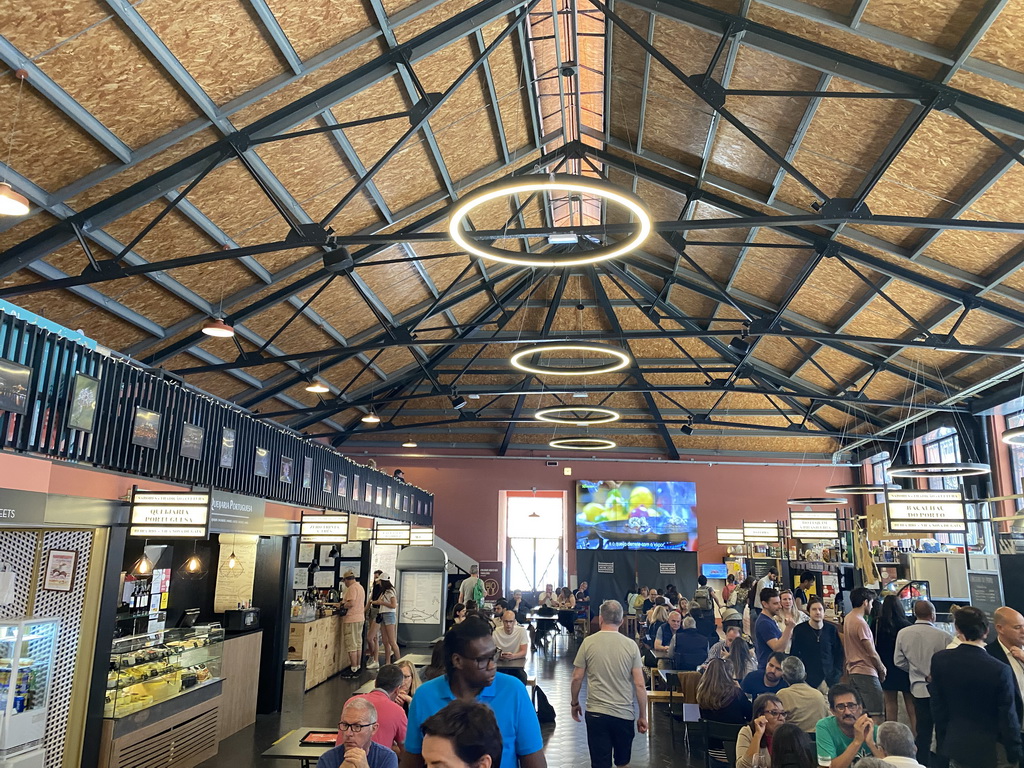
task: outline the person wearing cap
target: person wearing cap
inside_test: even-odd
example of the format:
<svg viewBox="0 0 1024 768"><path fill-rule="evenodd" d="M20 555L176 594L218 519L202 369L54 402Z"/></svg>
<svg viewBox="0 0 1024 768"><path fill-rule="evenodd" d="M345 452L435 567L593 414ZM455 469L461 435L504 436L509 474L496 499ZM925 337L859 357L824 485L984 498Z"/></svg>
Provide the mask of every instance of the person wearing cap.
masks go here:
<svg viewBox="0 0 1024 768"><path fill-rule="evenodd" d="M479 567L473 564L470 568L470 576L461 582L459 593L459 602L465 604L470 600L475 600L474 593L477 583L481 581L478 575Z"/></svg>
<svg viewBox="0 0 1024 768"><path fill-rule="evenodd" d="M348 653L350 664L350 669L342 671L341 675L347 677L354 677L359 674L361 657L362 636L364 624L364 616L363 609L366 602L366 595L363 586L358 582L353 569L346 569L342 576L345 586L343 601L345 612L342 620L343 624L343 650Z"/></svg>
<svg viewBox="0 0 1024 768"><path fill-rule="evenodd" d="M397 641L397 596L389 574L381 572L380 581L382 589L379 598L371 602L379 608L378 620L383 638L385 660L385 664L391 664L392 660L397 661L401 654Z"/></svg>

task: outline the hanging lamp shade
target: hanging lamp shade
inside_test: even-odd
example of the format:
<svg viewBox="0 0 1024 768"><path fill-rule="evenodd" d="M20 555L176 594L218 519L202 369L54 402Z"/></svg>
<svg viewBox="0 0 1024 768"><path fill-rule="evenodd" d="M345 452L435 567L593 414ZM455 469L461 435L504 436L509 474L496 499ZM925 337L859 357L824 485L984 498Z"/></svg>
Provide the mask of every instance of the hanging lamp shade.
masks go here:
<svg viewBox="0 0 1024 768"><path fill-rule="evenodd" d="M202 328L202 333L208 336L219 338L232 338L235 334L235 329L222 318L211 318L205 322Z"/></svg>
<svg viewBox="0 0 1024 768"><path fill-rule="evenodd" d="M0 182L0 215L17 216L21 216L26 215L29 211L29 203L28 199L14 190L11 185L5 182Z"/></svg>

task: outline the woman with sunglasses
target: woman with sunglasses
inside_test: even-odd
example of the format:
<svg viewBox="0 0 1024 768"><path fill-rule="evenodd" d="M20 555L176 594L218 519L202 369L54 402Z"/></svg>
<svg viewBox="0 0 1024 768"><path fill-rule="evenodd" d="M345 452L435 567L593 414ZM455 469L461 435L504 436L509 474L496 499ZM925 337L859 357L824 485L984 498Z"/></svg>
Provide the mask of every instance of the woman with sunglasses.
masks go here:
<svg viewBox="0 0 1024 768"><path fill-rule="evenodd" d="M771 749L774 733L778 727L786 722L787 713L781 701L774 694L761 694L753 701L753 718L751 723L743 727L737 734L736 753L736 768L771 768Z"/></svg>

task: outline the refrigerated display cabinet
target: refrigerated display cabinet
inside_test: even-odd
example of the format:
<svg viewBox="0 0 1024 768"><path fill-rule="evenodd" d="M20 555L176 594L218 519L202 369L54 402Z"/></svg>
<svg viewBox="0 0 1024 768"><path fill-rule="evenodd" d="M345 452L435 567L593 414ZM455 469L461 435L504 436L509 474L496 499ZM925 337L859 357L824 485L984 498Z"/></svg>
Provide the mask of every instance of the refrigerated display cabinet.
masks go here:
<svg viewBox="0 0 1024 768"><path fill-rule="evenodd" d="M26 618L0 620L0 755L4 757L30 749L42 743L44 737L51 692L59 626L59 619Z"/></svg>

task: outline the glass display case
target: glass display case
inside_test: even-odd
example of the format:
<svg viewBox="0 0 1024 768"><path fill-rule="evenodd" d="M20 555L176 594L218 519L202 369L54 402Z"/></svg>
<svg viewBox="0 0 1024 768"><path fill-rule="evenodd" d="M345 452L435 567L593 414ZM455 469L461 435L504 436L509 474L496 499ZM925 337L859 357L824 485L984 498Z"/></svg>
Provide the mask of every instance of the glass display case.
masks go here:
<svg viewBox="0 0 1024 768"><path fill-rule="evenodd" d="M57 643L59 619L14 619L0 621L0 755L16 752L40 742L44 738Z"/></svg>
<svg viewBox="0 0 1024 768"><path fill-rule="evenodd" d="M217 623L186 628L168 629L114 639L112 647L105 700L104 717L117 719L175 697L220 678L222 650L224 631Z"/></svg>

